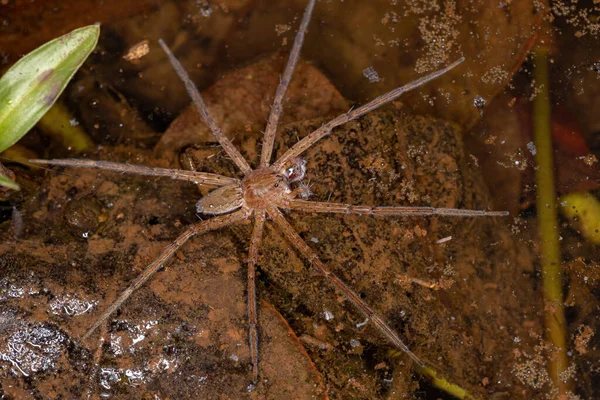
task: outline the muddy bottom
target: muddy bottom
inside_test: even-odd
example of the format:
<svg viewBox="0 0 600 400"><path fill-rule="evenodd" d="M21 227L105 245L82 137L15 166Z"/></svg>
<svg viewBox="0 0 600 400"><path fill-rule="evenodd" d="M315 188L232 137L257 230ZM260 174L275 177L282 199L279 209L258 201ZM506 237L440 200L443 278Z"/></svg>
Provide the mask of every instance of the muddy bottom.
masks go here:
<svg viewBox="0 0 600 400"><path fill-rule="evenodd" d="M0 391L9 398L172 398L410 398L422 396L421 382L408 357L392 348L350 303L314 272L273 224L267 222L259 264L260 380L251 386L246 315L246 260L252 225L243 223L190 240L86 342L78 339L94 320L163 248L200 217L195 214L195 203L205 191L189 183L81 169L45 173L37 193L22 208L24 230L16 239L10 222L2 225L0 252ZM537 363L542 330L539 323L542 306L532 297L532 250L512 238L513 218L376 217L285 212L286 218L317 255L394 329L414 353L442 376L480 398L531 398L540 393L545 365ZM306 153L307 177L314 193L310 200L376 205L402 205L488 209L493 206L474 159L464 153L459 127L436 119L403 114L401 102L340 127ZM204 94L214 117L253 164L284 59L277 55L226 76ZM180 168L181 153L208 152L194 167L231 176L236 172L190 108L175 121L152 152L126 147L104 148L86 158ZM277 155L349 105L314 67L301 63L292 83L276 145ZM436 284L436 289L425 288L418 280Z"/></svg>

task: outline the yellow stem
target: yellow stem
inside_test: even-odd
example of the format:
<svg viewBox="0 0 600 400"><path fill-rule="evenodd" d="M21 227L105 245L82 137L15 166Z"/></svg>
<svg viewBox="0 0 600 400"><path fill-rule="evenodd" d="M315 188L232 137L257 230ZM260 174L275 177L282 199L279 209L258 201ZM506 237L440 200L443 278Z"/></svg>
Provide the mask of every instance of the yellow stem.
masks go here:
<svg viewBox="0 0 600 400"><path fill-rule="evenodd" d="M551 134L551 111L549 95L549 83L547 53L546 49L538 47L534 53L535 67L534 77L539 91L534 101L534 138L536 149L536 201L539 225L539 234L541 250L541 261L543 281L545 323L547 340L552 344L552 354L548 362L549 374L558 392L559 397L566 396L569 391L571 383L566 373L568 366L565 317L563 304L559 237L554 178L553 148Z"/></svg>
<svg viewBox="0 0 600 400"><path fill-rule="evenodd" d="M474 396L465 389L454 383L450 382L444 378L438 377L438 373L431 367L426 365L422 367L413 362L413 367L415 371L430 382L435 387L461 400L477 400ZM392 359L405 355L402 351L394 349L389 351L389 355Z"/></svg>
<svg viewBox="0 0 600 400"><path fill-rule="evenodd" d="M414 363L414 369L421 375L429 380L432 385L441 390L459 399L464 400L475 400L476 398L472 395L465 389L453 383L448 381L444 378L439 378L436 371L427 366L422 367Z"/></svg>

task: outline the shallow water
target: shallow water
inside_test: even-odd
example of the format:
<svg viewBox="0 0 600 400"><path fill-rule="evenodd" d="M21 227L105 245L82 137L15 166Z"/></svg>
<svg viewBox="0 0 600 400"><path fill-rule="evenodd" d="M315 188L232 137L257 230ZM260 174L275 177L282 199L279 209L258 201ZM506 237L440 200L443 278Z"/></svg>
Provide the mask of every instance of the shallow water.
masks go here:
<svg viewBox="0 0 600 400"><path fill-rule="evenodd" d="M544 19L527 4L375 1L318 2L301 57L312 63L299 65L285 108L276 150L284 149L333 116L465 55L466 62L448 75L386 108L340 128L306 155L314 200L377 205L410 205L511 210L506 219L385 218L288 214L293 226L326 263L389 322L415 353L442 376L479 398L546 398L557 393L546 367L555 350L544 335L544 305L536 217L531 105L540 89L532 80L533 62L525 56L540 25L537 41L550 46L551 84L559 193L598 189L598 165L591 156L598 150L596 106L599 92L596 21L579 8L553 3L554 20ZM171 241L196 219L194 202L207 191L185 183L77 169L43 173L8 164L22 177L25 190L6 198L4 207L21 211L24 228L16 233L14 218L3 221L0 254L0 393L8 398L240 398L244 397L421 398L451 397L417 374L403 354L396 354L352 306L314 274L275 228L267 228L259 268L261 379L255 388L249 385L244 266L252 227L244 225L192 240L94 336L84 343L78 339L99 313ZM271 100L304 7L304 1L139 2L135 5L113 2L74 4L50 1L41 4L12 3L0 6L0 50L6 65L43 42L81 25L101 21L103 34L97 49L62 97L76 123L98 146L78 155L36 129L21 142L40 158L79 157L178 168L184 149L196 148L199 169L231 175L236 173L189 106L188 98L156 42L162 37L181 60L213 109L219 123L247 158L255 161ZM569 368L564 378L580 398L593 398L596 357L597 247L578 234L578 224L560 219ZM147 39L150 53L132 61L123 59L133 45ZM403 276L445 284L438 291L405 282Z"/></svg>

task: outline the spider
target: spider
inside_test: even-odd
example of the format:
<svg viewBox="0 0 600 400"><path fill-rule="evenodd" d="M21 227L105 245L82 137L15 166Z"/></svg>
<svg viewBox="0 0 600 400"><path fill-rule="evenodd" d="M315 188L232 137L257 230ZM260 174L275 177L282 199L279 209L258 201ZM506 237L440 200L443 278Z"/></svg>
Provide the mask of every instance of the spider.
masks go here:
<svg viewBox="0 0 600 400"><path fill-rule="evenodd" d="M187 73L161 38L159 42L185 87L201 117L228 156L243 174L242 179L204 172L159 168L103 161L73 159L31 160L32 163L74 167L93 168L133 174L167 177L216 188L200 199L196 205L197 212L212 218L194 224L167 246L162 252L102 313L83 335L81 340L86 340L102 324L182 246L192 237L250 219L254 220L249 250L247 278L248 331L252 380L254 384L259 380L259 343L255 281L257 260L262 241L263 229L268 216L286 238L325 280L344 295L381 333L393 345L405 353L420 366L425 365L408 347L394 330L364 301L326 266L286 220L282 210L322 213L354 214L372 216L506 216L508 212L424 207L353 205L339 203L310 201L310 188L301 182L306 173L305 161L300 155L331 133L332 129L362 116L397 98L404 93L419 87L444 74L464 61L464 57L441 69L382 95L362 106L344 113L324 124L299 141L272 163L273 149L279 119L282 112L282 103L297 63L316 0L309 0L283 74L277 89L264 133L260 158L258 167L254 169L216 124L200 94Z"/></svg>

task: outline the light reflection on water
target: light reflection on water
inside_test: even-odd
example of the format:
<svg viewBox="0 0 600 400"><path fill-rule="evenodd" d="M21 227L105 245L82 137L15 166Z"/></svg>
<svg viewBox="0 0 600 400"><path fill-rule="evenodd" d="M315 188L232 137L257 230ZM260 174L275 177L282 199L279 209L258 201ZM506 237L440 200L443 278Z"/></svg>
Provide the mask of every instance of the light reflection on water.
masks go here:
<svg viewBox="0 0 600 400"><path fill-rule="evenodd" d="M51 370L55 367L58 360L62 355L67 341L67 336L54 326L42 324L32 324L18 318L13 314L3 312L0 316L0 323L6 330L12 333L6 337L6 343L0 349L0 358L5 361L9 362L13 368L13 372L28 377L38 373L42 373Z"/></svg>

